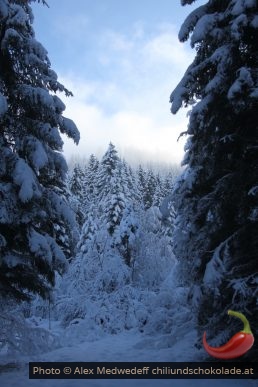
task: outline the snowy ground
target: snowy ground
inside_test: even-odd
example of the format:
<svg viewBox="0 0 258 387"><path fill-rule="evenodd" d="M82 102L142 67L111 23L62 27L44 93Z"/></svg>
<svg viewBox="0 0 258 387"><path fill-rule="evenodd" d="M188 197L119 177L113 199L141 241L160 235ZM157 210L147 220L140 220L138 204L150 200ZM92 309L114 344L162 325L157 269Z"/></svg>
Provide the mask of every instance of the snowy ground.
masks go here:
<svg viewBox="0 0 258 387"><path fill-rule="evenodd" d="M210 380L206 379L190 380L185 379L183 380L170 379L166 380L152 380L148 379L142 380L98 380L100 379L92 380L33 380L29 379L28 374L29 370L28 365L28 361L81 361L85 362L90 361L142 361L188 361L192 360L193 350L190 351L193 332L190 333L181 340L175 340L175 345L169 348L162 348L162 342L167 342L167 337L163 337L147 338L138 332L129 331L114 335L106 335L98 340L83 342L75 344L75 341L67 346L48 353L20 360L18 369L2 372L0 375L0 385L4 387L66 387L74 386L97 387L143 386L153 387L160 386L186 387L195 386L203 387L208 385L214 387L232 386L237 387L253 387L258 386L257 380ZM199 353L200 359L203 353Z"/></svg>

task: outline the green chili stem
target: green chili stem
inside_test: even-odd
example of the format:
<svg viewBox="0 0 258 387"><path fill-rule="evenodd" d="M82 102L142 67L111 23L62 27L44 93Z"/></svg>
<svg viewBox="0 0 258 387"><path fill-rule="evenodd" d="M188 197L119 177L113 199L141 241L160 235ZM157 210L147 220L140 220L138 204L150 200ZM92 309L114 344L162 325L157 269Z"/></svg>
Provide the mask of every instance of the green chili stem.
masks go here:
<svg viewBox="0 0 258 387"><path fill-rule="evenodd" d="M235 317L239 318L243 323L244 324L244 328L241 332L249 334L253 334L252 333L250 326L250 325L247 319L242 313L230 310L228 310L228 314Z"/></svg>

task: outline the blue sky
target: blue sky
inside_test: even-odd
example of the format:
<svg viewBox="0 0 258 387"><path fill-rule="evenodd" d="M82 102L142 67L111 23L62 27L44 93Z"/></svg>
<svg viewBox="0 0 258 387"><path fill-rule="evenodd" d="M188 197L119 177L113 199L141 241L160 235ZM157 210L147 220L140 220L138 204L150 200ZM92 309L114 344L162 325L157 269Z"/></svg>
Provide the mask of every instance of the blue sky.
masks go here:
<svg viewBox="0 0 258 387"><path fill-rule="evenodd" d="M37 3L33 6L35 34L37 38L48 51L52 67L57 72L60 81L73 92L74 98L61 97L67 108L64 114L75 121L81 133L80 145L76 146L69 140L65 140L64 151L67 158L77 155L87 158L91 152L101 156L111 141L115 144L121 155L127 159L174 162L180 162L183 156L184 139L176 142L180 132L185 130L187 125L186 110L174 116L170 113L169 95L179 81L194 57L194 51L190 49L188 43L183 44L178 42L177 34L184 19L194 7L190 6L182 7L179 0L48 0L49 9Z"/></svg>

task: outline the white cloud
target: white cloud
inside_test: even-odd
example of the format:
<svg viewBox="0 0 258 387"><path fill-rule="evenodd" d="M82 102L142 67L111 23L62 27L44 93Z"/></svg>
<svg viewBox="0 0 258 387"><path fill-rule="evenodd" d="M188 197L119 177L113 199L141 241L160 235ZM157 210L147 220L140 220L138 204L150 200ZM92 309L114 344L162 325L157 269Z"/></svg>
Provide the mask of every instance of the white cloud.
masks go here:
<svg viewBox="0 0 258 387"><path fill-rule="evenodd" d="M169 30L160 33L159 35L148 41L144 48L144 52L152 63L165 63L163 64L169 63L174 66L178 66L180 67L186 63L189 59L189 53L183 45L179 42L175 33L174 29L169 28Z"/></svg>
<svg viewBox="0 0 258 387"><path fill-rule="evenodd" d="M69 157L73 154L80 154L83 158L91 153L104 152L111 140L125 156L129 149L135 149L148 157L166 161L180 161L183 156L183 147L184 141L176 142L180 132L185 131L187 123L184 112L179 112L175 117L170 112L169 95L181 78L192 58L191 52L178 42L174 26L168 25L159 26L154 34L147 35L141 23L133 28L131 36L127 36L111 31L99 40L98 55L105 76L89 80L81 72L80 77L71 73L63 76L61 81L74 92L75 97L65 101L67 108L65 115L73 119L81 132L81 141L78 147L73 146L70 141L65 141L65 152Z"/></svg>
<svg viewBox="0 0 258 387"><path fill-rule="evenodd" d="M73 100L67 107L66 115L73 119L76 123L81 133L81 140L79 146L72 145L70 140L65 140L65 152L67 156L78 155L82 157L88 157L90 153L97 153L100 157L106 149L111 140L121 152L126 159L127 149L134 150L145 155L145 157L153 161L154 157L157 161L178 162L183 158L183 141L177 142L178 135L185 129L186 121L182 117L174 122L172 114L166 122L160 123L153 118L151 114L142 113L131 111L122 111L112 114L105 113L97 106Z"/></svg>

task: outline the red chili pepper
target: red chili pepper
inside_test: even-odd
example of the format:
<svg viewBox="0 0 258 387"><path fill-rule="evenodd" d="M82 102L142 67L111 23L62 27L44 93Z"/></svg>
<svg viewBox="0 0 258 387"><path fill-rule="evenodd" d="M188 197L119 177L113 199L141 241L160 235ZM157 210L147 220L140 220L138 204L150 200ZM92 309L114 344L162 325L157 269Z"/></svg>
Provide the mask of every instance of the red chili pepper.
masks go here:
<svg viewBox="0 0 258 387"><path fill-rule="evenodd" d="M246 353L252 346L254 342L254 337L251 330L249 322L246 318L242 313L229 310L228 314L236 317L241 319L244 324L244 329L236 334L225 344L219 347L212 347L207 343L206 338L206 332L204 332L203 337L203 344L206 351L212 356L219 359L231 359L239 357Z"/></svg>

